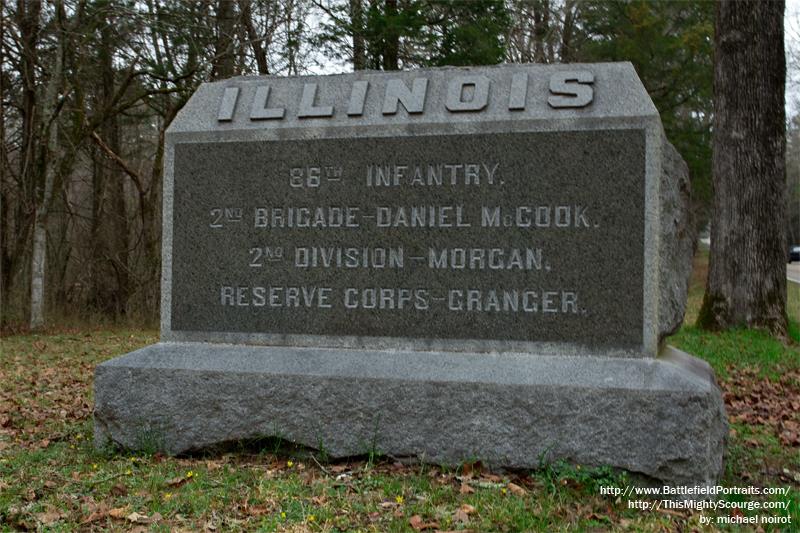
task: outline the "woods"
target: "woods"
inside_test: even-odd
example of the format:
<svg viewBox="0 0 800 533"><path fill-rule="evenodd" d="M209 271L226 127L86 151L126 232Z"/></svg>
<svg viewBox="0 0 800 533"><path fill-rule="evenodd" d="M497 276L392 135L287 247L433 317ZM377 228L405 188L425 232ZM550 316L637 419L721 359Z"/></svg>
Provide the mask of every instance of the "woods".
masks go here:
<svg viewBox="0 0 800 533"><path fill-rule="evenodd" d="M193 3L174 0L19 0L2 4L2 204L1 285L3 322L38 326L52 319L81 316L152 322L157 321L160 267L161 189L164 132L200 82L240 75L288 75L368 69L394 70L428 66L493 64L505 62L569 62L632 61L659 110L667 135L690 166L699 226L709 221L711 201L711 148L714 4L710 2L547 0L481 0L462 2L435 0L219 0Z"/></svg>

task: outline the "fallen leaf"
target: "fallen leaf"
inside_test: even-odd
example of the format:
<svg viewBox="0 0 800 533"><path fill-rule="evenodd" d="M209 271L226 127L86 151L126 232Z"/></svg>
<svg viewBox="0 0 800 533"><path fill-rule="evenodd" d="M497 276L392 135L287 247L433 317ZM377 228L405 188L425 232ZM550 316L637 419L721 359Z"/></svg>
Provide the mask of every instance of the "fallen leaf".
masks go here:
<svg viewBox="0 0 800 533"><path fill-rule="evenodd" d="M134 511L125 517L129 522L136 523L140 523L145 524L150 522L150 518L148 516Z"/></svg>
<svg viewBox="0 0 800 533"><path fill-rule="evenodd" d="M482 463L479 461L477 461L473 463L463 463L461 471L463 476L469 477L475 473L482 471Z"/></svg>
<svg viewBox="0 0 800 533"><path fill-rule="evenodd" d="M459 509L454 512L453 517L453 521L456 523L460 523L465 524L469 522L469 518L468 514L461 509Z"/></svg>
<svg viewBox="0 0 800 533"><path fill-rule="evenodd" d="M110 490L110 494L113 496L126 496L128 493L127 487L125 485L121 484L115 484Z"/></svg>
<svg viewBox="0 0 800 533"><path fill-rule="evenodd" d="M175 477L177 478L170 479L165 482L165 487L171 487L176 488L182 486L188 482L193 478L185 477Z"/></svg>
<svg viewBox="0 0 800 533"><path fill-rule="evenodd" d="M222 462L218 461L206 461L205 465L207 470L211 471L216 470L222 468L223 464Z"/></svg>
<svg viewBox="0 0 800 533"><path fill-rule="evenodd" d="M459 491L459 493L463 495L468 494L470 494L475 492L473 488L468 484L462 482Z"/></svg>
<svg viewBox="0 0 800 533"><path fill-rule="evenodd" d="M528 493L527 492L524 488L514 483L509 483L507 487L509 491L518 496L524 496Z"/></svg>
<svg viewBox="0 0 800 533"><path fill-rule="evenodd" d="M414 515L409 519L409 523L412 528L418 531L421 531L429 529L437 529L439 526L438 522L434 521L430 522L425 522L420 515Z"/></svg>
<svg viewBox="0 0 800 533"><path fill-rule="evenodd" d="M90 509L94 509L90 513L88 517L84 519L81 523L86 524L102 519L109 515L107 505L101 502L100 504L94 505L93 502L90 502Z"/></svg>
<svg viewBox="0 0 800 533"><path fill-rule="evenodd" d="M48 505L45 512L33 514L37 521L46 526L54 523L61 519L64 515L60 511L54 507Z"/></svg>
<svg viewBox="0 0 800 533"><path fill-rule="evenodd" d="M116 519L120 519L125 518L129 511L129 507L126 506L124 507L110 509L107 514L111 517Z"/></svg>

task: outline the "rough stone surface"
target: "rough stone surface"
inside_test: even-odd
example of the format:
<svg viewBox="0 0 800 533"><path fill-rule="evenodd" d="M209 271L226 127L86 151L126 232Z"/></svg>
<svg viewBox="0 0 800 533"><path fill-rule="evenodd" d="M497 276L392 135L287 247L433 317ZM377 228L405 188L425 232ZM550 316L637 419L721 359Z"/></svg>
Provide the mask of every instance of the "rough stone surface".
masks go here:
<svg viewBox="0 0 800 533"><path fill-rule="evenodd" d="M415 456L431 462L453 464L477 458L493 466L528 468L540 466L543 456L548 460L562 459L584 465L609 465L647 476L658 482L678 484L709 484L718 479L727 427L720 394L708 364L669 348L657 360L609 358L402 352L353 352L340 350L161 343L102 364L96 371L95 435L98 445L110 441L128 448L154 444L171 453L180 453L235 439L277 436L341 458L376 451L394 456Z"/></svg>
<svg viewBox="0 0 800 533"><path fill-rule="evenodd" d="M661 203L660 282L661 289L659 307L660 321L659 340L674 333L680 328L685 314L693 257L696 250L697 234L691 204L691 185L688 166L674 147L665 138L662 150Z"/></svg>

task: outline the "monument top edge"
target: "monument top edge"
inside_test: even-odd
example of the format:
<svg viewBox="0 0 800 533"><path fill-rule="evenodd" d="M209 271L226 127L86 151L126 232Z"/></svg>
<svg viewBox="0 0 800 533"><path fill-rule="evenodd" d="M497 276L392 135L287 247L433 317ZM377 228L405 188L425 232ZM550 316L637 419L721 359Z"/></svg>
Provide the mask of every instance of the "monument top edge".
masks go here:
<svg viewBox="0 0 800 533"><path fill-rule="evenodd" d="M409 125L456 125L461 128L474 124L476 132L480 131L480 124L488 122L545 122L572 123L583 119L622 118L647 123L658 118L658 112L630 62L613 63L531 64L510 64L489 66L441 67L401 71L359 71L348 73L300 76L241 76L201 84L168 129L168 133L212 132L223 134L234 131L283 133L291 139L297 130L324 131L326 136L335 136L338 128L364 127L381 129Z"/></svg>
<svg viewBox="0 0 800 533"><path fill-rule="evenodd" d="M200 85L221 85L226 86L241 83L253 83L277 80L298 80L348 78L357 79L371 77L410 77L424 73L460 74L467 73L526 71L538 71L542 72L559 71L565 71L589 68L607 68L627 70L635 74L635 69L629 60L619 62L575 63L507 63L492 65L480 65L458 66L450 65L391 71L372 69L367 69L345 72L287 75L240 75L220 80L204 82Z"/></svg>

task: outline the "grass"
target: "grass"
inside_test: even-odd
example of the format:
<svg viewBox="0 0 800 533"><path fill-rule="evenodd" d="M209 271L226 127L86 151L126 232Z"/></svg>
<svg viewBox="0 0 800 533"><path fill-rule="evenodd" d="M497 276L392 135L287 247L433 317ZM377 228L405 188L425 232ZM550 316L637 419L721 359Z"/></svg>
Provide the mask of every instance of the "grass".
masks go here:
<svg viewBox="0 0 800 533"><path fill-rule="evenodd" d="M365 457L339 462L273 441L243 443L240 449L189 457L166 457L156 453L132 455L93 447L91 417L91 380L95 364L156 341L158 333L147 329L58 329L42 335L14 335L3 338L0 360L0 530L95 531L436 531L670 531L717 530L700 524L701 515L732 514L667 510L645 512L629 507L627 499L600 495L600 486L624 486L629 480L609 469L589 469L567 464L546 464L536 471L492 473L473 463L454 469L433 465L397 463L386 457ZM670 342L709 361L718 373L732 422L723 486L792 487L788 497L725 496L729 501L790 501L791 526L764 526L764 530L788 530L800 523L800 445L787 445L785 429L800 420L792 402L800 402L800 350L795 343L784 344L761 333L744 330L713 335L691 327L701 299L707 254L699 253L691 288L687 324ZM789 316L800 320L800 288L791 286ZM744 511L744 515L781 515L772 511Z"/></svg>
<svg viewBox="0 0 800 533"><path fill-rule="evenodd" d="M800 368L800 329L797 325L800 321L800 285L788 281L787 294L787 311L790 321L790 344L783 343L763 331L742 329L720 333L709 333L694 326L702 303L705 281L708 271L708 247L701 247L696 255L691 279L684 325L679 332L670 338L669 342L679 348L708 361L719 377L727 377L730 368L756 368L760 375L768 375L774 379L784 370Z"/></svg>

